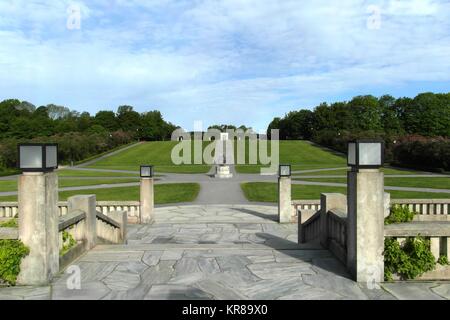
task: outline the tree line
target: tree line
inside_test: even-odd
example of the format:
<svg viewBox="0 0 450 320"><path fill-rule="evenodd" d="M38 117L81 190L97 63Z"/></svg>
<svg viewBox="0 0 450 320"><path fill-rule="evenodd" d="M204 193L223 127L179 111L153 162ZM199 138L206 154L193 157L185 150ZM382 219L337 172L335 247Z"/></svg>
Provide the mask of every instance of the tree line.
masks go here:
<svg viewBox="0 0 450 320"><path fill-rule="evenodd" d="M71 110L67 107L51 104L44 106L36 107L32 104L26 101L22 102L15 99L11 99L0 102L0 139L7 138L30 138L75 132L84 133L95 133L102 134L122 131L131 134L134 139L149 140L165 140L170 139L171 133L178 127L164 120L160 112L156 110L148 112L140 113L134 111L133 107L125 105L118 107L117 112L103 110L98 112L92 116L87 112L79 112Z"/></svg>
<svg viewBox="0 0 450 320"><path fill-rule="evenodd" d="M77 112L65 107L52 104L37 107L31 103L14 99L10 99L0 102L0 169L14 167L17 160L17 144L21 142L57 142L59 146L59 157L62 162L78 161L109 150L118 146L138 140L170 140L171 134L178 127L173 124L164 120L160 112L156 110L142 113L136 112L132 106L125 105L118 107L117 112L102 110L91 116L88 112Z"/></svg>
<svg viewBox="0 0 450 320"><path fill-rule="evenodd" d="M349 101L330 103L323 103L311 110L301 110L289 112L283 117L274 118L268 127L268 136L271 129L280 129L280 139L288 140L306 139L346 153L347 141L359 138L379 138L384 140L386 145L386 159L393 164L433 170L450 170L450 97L450 93L427 93L419 94L413 98L403 97L397 99L389 95L384 95L378 98L371 95L357 96Z"/></svg>

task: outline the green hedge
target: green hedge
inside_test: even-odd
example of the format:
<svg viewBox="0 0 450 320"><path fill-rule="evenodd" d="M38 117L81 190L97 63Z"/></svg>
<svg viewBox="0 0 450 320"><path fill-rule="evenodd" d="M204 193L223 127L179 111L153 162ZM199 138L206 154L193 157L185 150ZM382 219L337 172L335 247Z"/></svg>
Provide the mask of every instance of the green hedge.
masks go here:
<svg viewBox="0 0 450 320"><path fill-rule="evenodd" d="M421 139L419 140L402 142L393 148L393 160L394 164L407 167L440 172L450 171L450 139Z"/></svg>
<svg viewBox="0 0 450 320"><path fill-rule="evenodd" d="M19 240L0 240L0 282L6 283L10 285L15 285L17 277L20 271L20 264L22 259L29 254L29 249Z"/></svg>

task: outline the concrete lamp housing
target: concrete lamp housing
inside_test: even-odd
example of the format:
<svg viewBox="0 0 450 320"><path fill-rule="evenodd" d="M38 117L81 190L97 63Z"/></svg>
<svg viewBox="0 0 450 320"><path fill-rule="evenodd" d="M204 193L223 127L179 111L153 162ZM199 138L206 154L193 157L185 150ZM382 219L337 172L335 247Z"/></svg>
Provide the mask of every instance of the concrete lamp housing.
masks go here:
<svg viewBox="0 0 450 320"><path fill-rule="evenodd" d="M356 170L361 169L376 169L382 167L384 163L384 142L381 140L356 140L348 143L348 152L347 163L351 168Z"/></svg>
<svg viewBox="0 0 450 320"><path fill-rule="evenodd" d="M58 168L58 144L40 143L29 143L25 144L18 144L18 168L24 172L50 172Z"/></svg>
<svg viewBox="0 0 450 320"><path fill-rule="evenodd" d="M143 178L153 178L154 174L154 166L150 165L141 165L140 170L140 177Z"/></svg>
<svg viewBox="0 0 450 320"><path fill-rule="evenodd" d="M291 175L291 165L287 165L283 164L279 166L279 176L282 177L290 177Z"/></svg>

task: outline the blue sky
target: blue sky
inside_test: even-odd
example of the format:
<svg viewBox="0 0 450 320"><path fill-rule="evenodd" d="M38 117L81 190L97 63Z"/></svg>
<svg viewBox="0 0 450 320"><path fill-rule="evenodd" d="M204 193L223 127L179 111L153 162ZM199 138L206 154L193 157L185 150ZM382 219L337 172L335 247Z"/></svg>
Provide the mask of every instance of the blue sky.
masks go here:
<svg viewBox="0 0 450 320"><path fill-rule="evenodd" d="M245 124L264 131L273 118L294 109L311 108L320 103L345 100L360 94L411 96L423 91L450 92L450 1L416 0L367 1L347 0L340 1L260 0L178 0L110 0L70 1L0 0L0 99L16 98L40 105L53 103L93 114L102 109L116 110L120 104L132 104L138 112L159 109L166 119L191 130L195 120L201 120L206 125L220 123ZM67 28L70 8L80 8L80 29Z"/></svg>

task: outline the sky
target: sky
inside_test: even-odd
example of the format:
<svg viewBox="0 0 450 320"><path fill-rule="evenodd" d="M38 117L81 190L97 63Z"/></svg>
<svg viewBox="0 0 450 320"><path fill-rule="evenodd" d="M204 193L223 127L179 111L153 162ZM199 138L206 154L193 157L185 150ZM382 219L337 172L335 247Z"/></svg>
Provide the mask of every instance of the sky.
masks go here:
<svg viewBox="0 0 450 320"><path fill-rule="evenodd" d="M146 0L100 0L78 1L0 0L0 99L15 98L28 101L38 106L53 103L93 114L100 110L116 110L119 105L132 105L138 113L158 109L166 120L191 131L195 121L202 121L205 127L214 124L244 124L264 132L271 120L292 110L312 109L322 102L344 101L361 94L404 96L412 97L421 92L450 92L450 1L418 0L365 1L353 0L328 1L316 0Z"/></svg>

